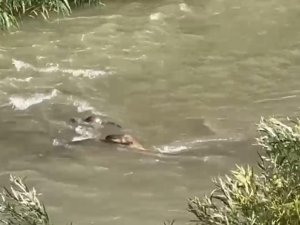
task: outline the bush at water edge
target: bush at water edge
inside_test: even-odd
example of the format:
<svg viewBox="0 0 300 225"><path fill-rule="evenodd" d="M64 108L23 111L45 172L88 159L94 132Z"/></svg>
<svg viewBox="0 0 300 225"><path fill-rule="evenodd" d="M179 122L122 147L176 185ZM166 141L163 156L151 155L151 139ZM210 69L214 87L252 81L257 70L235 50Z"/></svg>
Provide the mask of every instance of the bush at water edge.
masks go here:
<svg viewBox="0 0 300 225"><path fill-rule="evenodd" d="M299 121L293 122L293 127L288 126L275 119L266 120L262 119L258 127L261 136L257 140L263 151L258 164L258 169L259 173L255 172L252 167L239 167L228 176L216 179L213 181L216 187L209 196L200 199L197 197L189 200L188 209L196 218L195 223L202 225L268 225L300 225L300 125Z"/></svg>
<svg viewBox="0 0 300 225"><path fill-rule="evenodd" d="M35 17L42 16L46 20L50 19L50 14L55 13L59 15L67 16L71 14L71 8L88 5L88 6L95 5L104 5L100 0L0 0L0 29L5 30L12 28L19 28L19 22L23 16L27 16L35 18Z"/></svg>

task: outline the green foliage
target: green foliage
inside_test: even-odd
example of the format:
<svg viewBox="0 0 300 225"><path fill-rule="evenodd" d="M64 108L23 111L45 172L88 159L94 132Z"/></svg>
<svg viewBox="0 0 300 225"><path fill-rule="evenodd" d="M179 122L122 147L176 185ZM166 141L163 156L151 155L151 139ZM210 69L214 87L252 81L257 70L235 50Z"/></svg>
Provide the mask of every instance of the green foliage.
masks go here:
<svg viewBox="0 0 300 225"><path fill-rule="evenodd" d="M92 5L100 5L102 4L101 0L0 0L0 29L5 30L12 28L19 28L18 20L21 20L24 15L35 18L35 17L42 16L47 21L50 17L50 13L56 13L59 15L67 16L71 14L71 8L76 7L81 7L85 5L91 6Z"/></svg>
<svg viewBox="0 0 300 225"><path fill-rule="evenodd" d="M48 215L43 204L41 204L37 196L36 190L33 188L30 190L26 184L19 178L11 175L10 178L11 185L10 189L4 188L3 192L0 195L1 198L0 203L0 224L13 225L50 225L50 223Z"/></svg>
<svg viewBox="0 0 300 225"><path fill-rule="evenodd" d="M255 173L252 167L239 167L228 176L213 180L216 188L209 196L205 196L204 199L194 198L189 200L188 209L196 218L195 223L203 225L275 225L300 225L300 125L299 121L293 122L293 127L288 126L275 119L266 120L262 119L258 127L261 137L257 139L259 144L265 152L262 157L259 153L260 161L258 164L259 173Z"/></svg>

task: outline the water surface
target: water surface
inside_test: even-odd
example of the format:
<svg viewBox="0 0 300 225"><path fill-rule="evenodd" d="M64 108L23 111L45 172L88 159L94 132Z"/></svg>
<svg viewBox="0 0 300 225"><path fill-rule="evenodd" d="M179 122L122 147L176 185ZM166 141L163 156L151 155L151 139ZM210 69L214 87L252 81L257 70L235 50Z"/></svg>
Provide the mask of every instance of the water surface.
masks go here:
<svg viewBox="0 0 300 225"><path fill-rule="evenodd" d="M298 28L300 5L298 1L256 1L214 0L209 1L189 0L162 0L158 1L107 1L106 7L76 10L72 17L48 22L25 20L21 30L0 36L0 101L1 109L0 152L1 182L6 184L8 174L12 173L27 177L28 181L40 191L55 224L64 224L72 220L76 225L97 224L160 224L164 220L174 218L180 222L186 219L186 198L210 192L212 177L228 172L236 164L254 164L256 159L256 147L252 145L256 135L255 124L259 122L260 116L295 117L299 112L300 32ZM75 134L69 126L68 121L71 117L83 117L92 113L114 120L140 139L148 148L159 150L158 154L143 154L118 147L91 141L79 144L65 145Z"/></svg>

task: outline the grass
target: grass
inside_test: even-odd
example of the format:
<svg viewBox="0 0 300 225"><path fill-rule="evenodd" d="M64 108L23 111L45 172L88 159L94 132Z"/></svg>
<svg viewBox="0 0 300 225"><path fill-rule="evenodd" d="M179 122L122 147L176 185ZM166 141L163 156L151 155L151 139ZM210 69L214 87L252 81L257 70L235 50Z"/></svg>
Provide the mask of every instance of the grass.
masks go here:
<svg viewBox="0 0 300 225"><path fill-rule="evenodd" d="M0 0L0 29L4 30L8 30L12 28L14 29L19 28L19 23L25 15L32 18L41 17L46 20L49 20L51 15L55 14L64 16L68 16L72 13L72 8L87 6L98 5L104 5L100 0Z"/></svg>

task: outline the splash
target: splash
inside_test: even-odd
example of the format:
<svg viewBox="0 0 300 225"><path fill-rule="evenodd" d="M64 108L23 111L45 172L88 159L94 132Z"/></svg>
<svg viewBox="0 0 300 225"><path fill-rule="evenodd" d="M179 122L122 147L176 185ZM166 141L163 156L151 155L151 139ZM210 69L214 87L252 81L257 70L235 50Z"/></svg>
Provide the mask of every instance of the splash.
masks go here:
<svg viewBox="0 0 300 225"><path fill-rule="evenodd" d="M18 72L22 70L20 69L33 69L33 66L29 64L18 60L12 59L12 63L15 67Z"/></svg>
<svg viewBox="0 0 300 225"><path fill-rule="evenodd" d="M75 100L74 102L73 100L73 104L76 108L77 106L77 110L79 113L89 111L95 111L94 107L92 107L89 103L85 101ZM72 101L72 98L69 98L70 101Z"/></svg>
<svg viewBox="0 0 300 225"><path fill-rule="evenodd" d="M75 132L80 135L80 137L86 138L90 138L94 137L93 132L87 128L79 125L79 127L78 125L75 129Z"/></svg>
<svg viewBox="0 0 300 225"><path fill-rule="evenodd" d="M238 140L234 138L212 138L210 139L198 139L190 141L184 142L186 143L177 141L173 144L160 146L154 146L154 149L160 152L160 153L169 154L174 154L182 152L187 151L194 148L197 144L202 143L217 142L236 141Z"/></svg>
<svg viewBox="0 0 300 225"><path fill-rule="evenodd" d="M93 138L89 136L76 136L72 138L71 142L79 142L91 139Z"/></svg>
<svg viewBox="0 0 300 225"><path fill-rule="evenodd" d="M107 116L106 114L98 111L88 102L86 101L76 99L75 100L73 96L69 97L68 96L68 101L72 104L77 108L77 112L81 113L84 112L91 111L93 114L101 116Z"/></svg>
<svg viewBox="0 0 300 225"><path fill-rule="evenodd" d="M47 94L41 93L37 93L33 95L30 97L26 98L18 96L13 96L9 98L9 105L11 105L14 109L19 110L25 110L34 105L41 103L46 100L49 100L57 96L58 92L58 90L54 89L51 93Z"/></svg>
<svg viewBox="0 0 300 225"><path fill-rule="evenodd" d="M52 144L53 146L58 147L63 147L69 149L71 149L71 145L67 144L69 143L67 142L66 141L61 139L55 138L54 140L53 138Z"/></svg>
<svg viewBox="0 0 300 225"><path fill-rule="evenodd" d="M235 138L228 137L230 138L219 138L203 139L197 139L190 142L188 143L193 144L201 143L216 142L220 142L233 141L237 141L237 139Z"/></svg>
<svg viewBox="0 0 300 225"><path fill-rule="evenodd" d="M189 149L188 146L183 145L177 146L171 146L165 145L167 146L155 147L153 148L161 153L178 153Z"/></svg>
<svg viewBox="0 0 300 225"><path fill-rule="evenodd" d="M24 70L28 69L36 72L45 73L62 72L60 73L70 74L75 77L82 76L82 77L86 77L90 79L93 79L102 76L110 75L112 73L102 70L82 69L69 69L59 68L59 65L57 65L46 67L39 68L32 65L19 60L13 59L12 58L12 63L15 67L18 72L22 70Z"/></svg>

